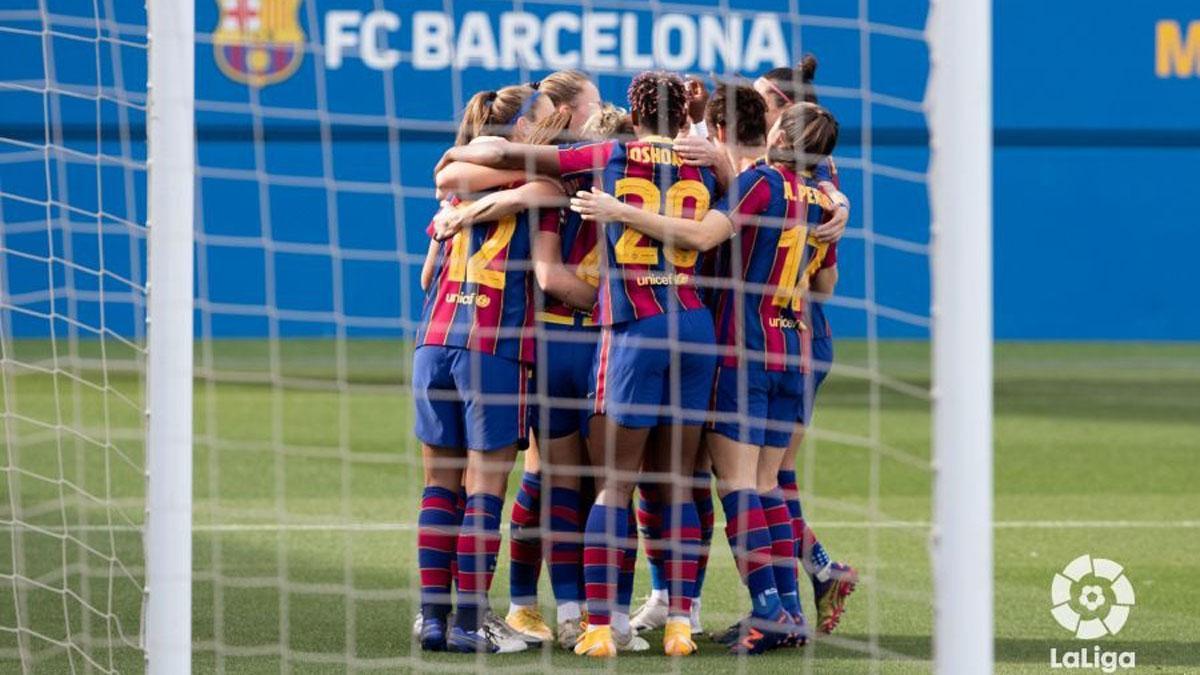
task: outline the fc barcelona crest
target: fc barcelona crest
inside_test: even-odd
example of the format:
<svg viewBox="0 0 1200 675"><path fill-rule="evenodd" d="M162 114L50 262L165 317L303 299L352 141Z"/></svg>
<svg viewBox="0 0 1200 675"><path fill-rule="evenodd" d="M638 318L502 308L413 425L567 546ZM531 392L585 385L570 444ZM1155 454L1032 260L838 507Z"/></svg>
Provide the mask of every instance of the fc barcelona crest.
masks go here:
<svg viewBox="0 0 1200 675"><path fill-rule="evenodd" d="M282 81L294 73L303 59L305 38L298 16L301 0L216 0L220 14L213 39L216 62L224 74L235 81L259 87Z"/></svg>

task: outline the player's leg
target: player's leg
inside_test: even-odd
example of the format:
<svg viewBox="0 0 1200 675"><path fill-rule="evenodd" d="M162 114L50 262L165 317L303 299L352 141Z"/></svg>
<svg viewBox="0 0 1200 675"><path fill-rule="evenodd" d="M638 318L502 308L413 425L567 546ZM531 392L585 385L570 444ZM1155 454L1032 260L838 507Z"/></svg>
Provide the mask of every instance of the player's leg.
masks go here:
<svg viewBox="0 0 1200 675"><path fill-rule="evenodd" d="M660 444L656 452L656 462L671 478L664 496L662 523L664 539L667 543L667 575L670 592L669 615L664 631L664 652L670 655L686 655L695 651L696 645L691 636L691 604L696 595L696 574L700 551L700 522L692 485L704 423L708 417L709 402L716 365L712 316L707 310L699 309L665 315L670 323L665 337L673 337L668 395L662 402L669 404L672 413L664 444Z"/></svg>
<svg viewBox="0 0 1200 675"><path fill-rule="evenodd" d="M734 653L758 653L776 647L790 639L792 618L785 610L776 582L772 556L772 539L758 486L758 469L763 446L766 442L769 405L769 374L757 364L741 369L734 367L719 368L714 387L712 420L706 440L718 481L718 491L726 517L726 534L740 574L750 594L751 615L717 637L718 641L729 646Z"/></svg>
<svg viewBox="0 0 1200 675"><path fill-rule="evenodd" d="M582 509L581 481L587 462L584 441L590 406L588 395L593 361L595 357L599 331L589 328L563 327L548 323L543 326L546 338L543 342L543 369L539 374L539 388L545 395L532 423L542 445L541 470L544 494L548 495L544 502L543 553L548 562L550 579L555 600L558 642L565 648L573 648L582 632L582 613L584 598L582 575ZM508 616L510 624L522 631L545 624L540 615L523 612Z"/></svg>
<svg viewBox="0 0 1200 675"><path fill-rule="evenodd" d="M489 616L488 596L500 544L500 520L508 480L519 445L524 445L528 422L525 398L529 374L524 364L479 352L462 350L453 367L458 391L463 400L468 453L464 482L467 493L467 503L457 548L458 570L458 605L454 623L447 640L448 648L455 651L518 651L525 648L525 642L508 639L490 623L503 623Z"/></svg>
<svg viewBox="0 0 1200 675"><path fill-rule="evenodd" d="M580 466L584 457L583 438L576 432L562 437L548 439L545 445L547 450L543 471L549 486L549 573L556 604L556 618L560 645L566 648L573 647L581 631L582 609L584 604L582 577L582 515L585 511L581 501L580 488Z"/></svg>
<svg viewBox="0 0 1200 675"><path fill-rule="evenodd" d="M616 602L616 589L624 556L623 546L628 536L628 509L632 490L642 466L650 430L657 422L657 415L647 414L661 399L667 367L665 351L646 347L646 339L662 332L647 321L636 321L603 329L597 348L591 388L595 407L589 424L588 455L594 471L597 494L585 524L584 543L584 570L589 626L575 648L576 653L594 656L613 656L617 652L611 624Z"/></svg>
<svg viewBox="0 0 1200 675"><path fill-rule="evenodd" d="M700 550L697 570L696 589L690 616L692 635L703 634L703 629L700 618L702 595L714 531L715 514L712 485L712 462L703 439L693 475L693 498L696 504L700 523Z"/></svg>
<svg viewBox="0 0 1200 675"><path fill-rule="evenodd" d="M776 446L764 446L759 456L756 485L771 543L771 556L775 580L782 606L797 625L806 626L798 589L798 571L791 517L777 478L787 448Z"/></svg>
<svg viewBox="0 0 1200 675"><path fill-rule="evenodd" d="M795 467L813 411L816 395L828 372L833 359L832 339L822 338L811 340L812 366L804 376L797 422L777 477L791 516L796 547L795 554L812 583L817 611L816 628L823 632L831 632L840 620L848 597L856 589L857 571L848 564L833 561L805 519L799 495Z"/></svg>
<svg viewBox="0 0 1200 675"><path fill-rule="evenodd" d="M424 485L418 518L418 560L421 588L421 609L416 632L424 650L440 651L446 648L447 619L452 607L451 585L456 573L456 548L462 514L458 504L465 461L465 436L462 404L458 401L451 371L451 349L424 345L414 352L413 371L414 430L422 445Z"/></svg>
<svg viewBox="0 0 1200 675"><path fill-rule="evenodd" d="M592 417L589 435L589 455L593 466L603 469L596 478L597 494L584 528L584 573L588 615L588 628L575 647L577 654L603 657L614 656L617 648L612 626L613 614L617 607L617 591L629 534L629 503L637 475L640 470L650 429L625 427L614 423L607 414Z"/></svg>
<svg viewBox="0 0 1200 675"><path fill-rule="evenodd" d="M488 605L488 596L501 541L500 520L507 483L517 452L515 445L488 451L469 450L465 481L468 494L467 504L457 549L459 571L458 606L454 624L449 640L449 647L455 651L499 651L499 645L482 630Z"/></svg>
<svg viewBox="0 0 1200 675"><path fill-rule="evenodd" d="M764 446L759 456L757 475L757 486L772 541L772 555L777 586L785 609L799 625L804 626L805 621L798 591L798 574L795 536L792 525L792 515L780 486L779 477L785 464L795 420L800 416L805 378L801 371L773 372L769 377L771 385L767 413L767 426L763 438ZM804 643L801 635L799 642Z"/></svg>
<svg viewBox="0 0 1200 675"><path fill-rule="evenodd" d="M541 616L538 606L537 589L543 557L543 538L541 534L541 520L542 472L536 436L531 433L529 446L524 453L524 469L511 511L510 522L510 604L506 620L510 627L531 644L539 644L553 637Z"/></svg>
<svg viewBox="0 0 1200 675"><path fill-rule="evenodd" d="M661 521L662 503L661 484L644 479L639 484L636 516L640 529L647 558L650 580L650 594L643 603L632 615L631 626L637 632L657 629L665 625L669 603L669 595L663 556Z"/></svg>
<svg viewBox="0 0 1200 675"><path fill-rule="evenodd" d="M649 643L633 631L630 625L630 610L636 569L638 542L638 528L632 502L626 506L627 518L627 535L623 548L623 557L617 584L616 604L612 617L612 632L618 651L626 651L641 652L649 649Z"/></svg>

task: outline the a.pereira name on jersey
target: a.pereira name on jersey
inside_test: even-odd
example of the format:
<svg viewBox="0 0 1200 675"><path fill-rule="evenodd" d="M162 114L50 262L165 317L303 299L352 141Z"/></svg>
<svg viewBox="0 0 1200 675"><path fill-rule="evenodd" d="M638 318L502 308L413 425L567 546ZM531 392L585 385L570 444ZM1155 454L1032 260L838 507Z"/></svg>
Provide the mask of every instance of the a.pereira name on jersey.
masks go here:
<svg viewBox="0 0 1200 675"><path fill-rule="evenodd" d="M331 10L325 13L323 40L326 68L333 70L343 67L346 56L357 56L367 67L378 70L392 70L404 59L415 71L460 68L556 70L580 67L590 72L635 71L657 68L679 71L755 71L790 63L784 27L779 15L770 13L688 15L680 13L612 12L555 11L543 15L514 10L496 15L482 11L465 12L457 21L442 11L416 11L405 16L383 9L373 11Z"/></svg>

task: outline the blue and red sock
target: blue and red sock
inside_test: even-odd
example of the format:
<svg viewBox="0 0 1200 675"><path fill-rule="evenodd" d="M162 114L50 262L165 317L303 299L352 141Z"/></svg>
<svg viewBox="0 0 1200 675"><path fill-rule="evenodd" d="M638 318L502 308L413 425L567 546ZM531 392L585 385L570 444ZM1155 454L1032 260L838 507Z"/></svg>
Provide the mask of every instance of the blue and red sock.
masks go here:
<svg viewBox="0 0 1200 675"><path fill-rule="evenodd" d="M783 607L794 616L802 614L802 609L798 592L798 572L791 516L780 489L776 488L770 491L759 495L764 515L771 539L771 550L775 581Z"/></svg>
<svg viewBox="0 0 1200 675"><path fill-rule="evenodd" d="M538 530L540 523L540 500L541 488L540 477L537 473L525 472L512 507L510 526L510 599L514 605L529 606L537 604L537 588L542 560L542 542Z"/></svg>
<svg viewBox="0 0 1200 675"><path fill-rule="evenodd" d="M627 517L627 535L623 548L623 557L618 578L616 601L616 611L628 614L631 606L637 560L638 538L638 529L635 515L633 509L626 509Z"/></svg>
<svg viewBox="0 0 1200 675"><path fill-rule="evenodd" d="M480 493L468 496L462 525L457 544L458 574L458 603L455 622L456 626L469 631L477 630L488 606L488 594L495 568L500 545L500 535L499 530L503 500L498 496Z"/></svg>
<svg viewBox="0 0 1200 675"><path fill-rule="evenodd" d="M758 494L753 490L738 490L725 495L722 500L727 522L725 531L740 572L750 593L753 616L774 620L782 608L771 562L771 538Z"/></svg>
<svg viewBox="0 0 1200 675"><path fill-rule="evenodd" d="M456 494L448 489L434 486L426 486L423 493L418 520L418 558L421 588L421 610L424 617L445 619L451 608L451 585L454 572L452 565L454 560L461 517L456 510Z"/></svg>
<svg viewBox="0 0 1200 675"><path fill-rule="evenodd" d="M792 521L793 535L795 542L795 557L800 560L807 574L813 577L826 568L830 562L830 558L810 527L808 527L804 518L798 490L795 471L780 471L777 476L780 488L785 498Z"/></svg>
<svg viewBox="0 0 1200 675"><path fill-rule="evenodd" d="M623 561L623 545L628 533L628 509L612 507L595 504L590 511L585 528L584 543L584 573L589 625L609 626L616 599L617 585Z"/></svg>
<svg viewBox="0 0 1200 675"><path fill-rule="evenodd" d="M701 597L714 531L715 513L712 492L712 473L696 471L693 475L694 480L693 495L697 510L700 524L700 548L695 588L695 599Z"/></svg>
<svg viewBox="0 0 1200 675"><path fill-rule="evenodd" d="M549 566L549 573L555 599L559 602L579 602L583 601L582 568L582 533L580 525L580 492L569 488L555 487L550 489L550 525L551 547Z"/></svg>
<svg viewBox="0 0 1200 675"><path fill-rule="evenodd" d="M695 592L696 576L700 545L700 525L695 503L689 499L680 503L664 503L662 507L663 557L669 596L669 616L689 618Z"/></svg>
<svg viewBox="0 0 1200 675"><path fill-rule="evenodd" d="M645 548L649 568L652 591L667 593L667 578L663 562L662 509L661 489L657 485L644 484L639 486L639 498L637 512L637 520L640 524L640 529Z"/></svg>

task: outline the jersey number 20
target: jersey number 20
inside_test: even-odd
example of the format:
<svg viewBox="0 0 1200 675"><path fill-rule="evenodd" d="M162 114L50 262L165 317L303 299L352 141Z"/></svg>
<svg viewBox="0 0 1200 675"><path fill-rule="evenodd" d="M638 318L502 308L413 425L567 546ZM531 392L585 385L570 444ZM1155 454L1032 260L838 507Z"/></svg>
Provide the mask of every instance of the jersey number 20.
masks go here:
<svg viewBox="0 0 1200 675"><path fill-rule="evenodd" d="M643 211L654 214L661 213L669 217L683 217L685 199L692 198L695 202L693 217L699 221L709 209L710 193L703 183L693 180L682 180L673 184L667 191L664 200L661 191L652 181L644 178L622 178L616 182L614 196L620 198L630 195L639 197ZM642 244L645 235L626 225L624 232L614 247L616 262L622 264L656 265L659 261L657 246ZM698 252L663 245L663 251L669 261L677 267L692 267L698 258Z"/></svg>

